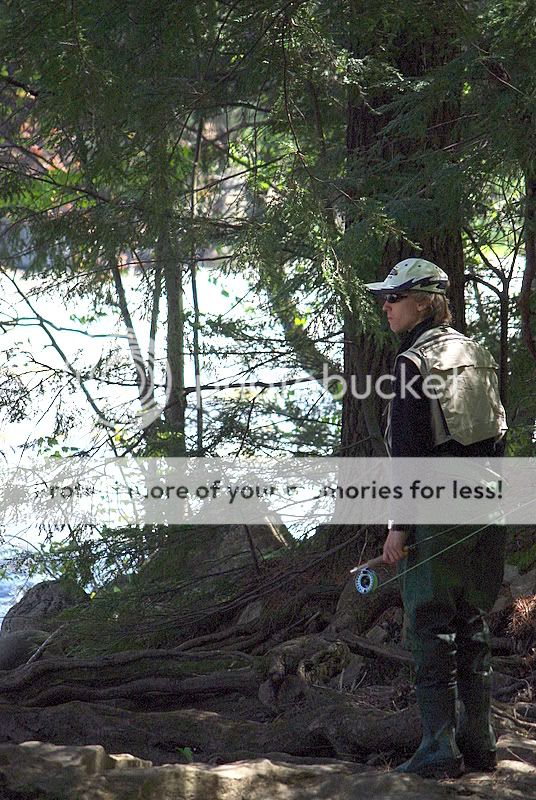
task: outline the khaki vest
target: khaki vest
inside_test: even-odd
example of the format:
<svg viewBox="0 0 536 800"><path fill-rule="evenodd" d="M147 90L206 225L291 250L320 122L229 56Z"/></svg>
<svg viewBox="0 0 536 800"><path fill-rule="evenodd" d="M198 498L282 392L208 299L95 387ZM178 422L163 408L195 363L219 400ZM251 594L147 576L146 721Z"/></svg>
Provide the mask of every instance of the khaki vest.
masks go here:
<svg viewBox="0 0 536 800"><path fill-rule="evenodd" d="M399 355L412 361L417 367L424 380L438 375L441 380L431 384L437 390L437 399L430 399L434 447L452 439L466 446L489 438L500 439L507 430L505 411L500 400L498 384L497 365L490 353L482 346L447 325L426 330L410 348ZM387 449L391 453L391 403L389 403L385 437Z"/></svg>

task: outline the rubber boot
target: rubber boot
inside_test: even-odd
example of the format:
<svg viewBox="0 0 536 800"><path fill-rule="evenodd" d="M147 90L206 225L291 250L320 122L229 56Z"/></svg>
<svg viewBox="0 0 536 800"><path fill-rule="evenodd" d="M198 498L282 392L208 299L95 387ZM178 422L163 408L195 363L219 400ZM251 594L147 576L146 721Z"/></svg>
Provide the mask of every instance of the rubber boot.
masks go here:
<svg viewBox="0 0 536 800"><path fill-rule="evenodd" d="M456 732L456 742L464 757L466 768L471 771L493 771L497 766L496 739L491 722L491 673L476 673L459 681L459 691L461 703L458 725Z"/></svg>
<svg viewBox="0 0 536 800"><path fill-rule="evenodd" d="M416 691L423 731L422 740L417 750L410 759L394 770L399 773L411 773L430 778L459 777L464 771L463 757L456 743L456 713L457 697L456 686L441 685L437 686L417 686Z"/></svg>

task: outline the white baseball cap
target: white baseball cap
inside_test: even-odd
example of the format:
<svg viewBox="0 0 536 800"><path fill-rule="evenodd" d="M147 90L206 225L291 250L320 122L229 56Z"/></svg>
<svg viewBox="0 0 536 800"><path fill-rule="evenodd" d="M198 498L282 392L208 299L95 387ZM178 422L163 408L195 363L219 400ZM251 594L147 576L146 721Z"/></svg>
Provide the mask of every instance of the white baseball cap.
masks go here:
<svg viewBox="0 0 536 800"><path fill-rule="evenodd" d="M431 293L445 294L449 283L448 275L434 263L420 258L410 258L397 263L389 273L383 282L369 283L364 285L373 293L382 294L391 292L420 291Z"/></svg>

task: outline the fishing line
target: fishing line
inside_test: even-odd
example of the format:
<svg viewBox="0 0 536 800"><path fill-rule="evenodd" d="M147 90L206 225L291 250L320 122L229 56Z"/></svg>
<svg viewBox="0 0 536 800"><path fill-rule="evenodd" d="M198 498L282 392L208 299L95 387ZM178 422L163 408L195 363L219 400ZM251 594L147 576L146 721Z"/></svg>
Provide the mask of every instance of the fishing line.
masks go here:
<svg viewBox="0 0 536 800"><path fill-rule="evenodd" d="M454 542L437 552L390 578L381 584L382 587L401 578L412 571L436 558L479 533L495 524L496 523L491 522L484 525L462 538ZM407 550L416 548L421 544L434 538L440 534L436 534L410 546ZM460 526L453 526L440 533L444 533Z"/></svg>
<svg viewBox="0 0 536 800"><path fill-rule="evenodd" d="M489 522L459 539L437 552L379 584L377 575L365 565L356 577L355 582L357 591L363 594L370 593L379 587L383 587L393 582L398 580L419 567L466 541L486 529L497 524L494 522ZM442 530L408 546L407 551L415 549L426 542L430 541L448 532L456 529L460 525L453 525L448 528ZM533 504L536 500L531 500L508 512L502 512L501 516L504 518L515 511Z"/></svg>

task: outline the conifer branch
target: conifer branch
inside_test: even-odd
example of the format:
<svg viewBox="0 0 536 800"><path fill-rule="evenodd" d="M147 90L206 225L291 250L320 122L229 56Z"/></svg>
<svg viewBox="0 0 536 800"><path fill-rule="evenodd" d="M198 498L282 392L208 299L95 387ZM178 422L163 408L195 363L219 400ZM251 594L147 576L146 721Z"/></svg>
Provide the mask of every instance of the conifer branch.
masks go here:
<svg viewBox="0 0 536 800"><path fill-rule="evenodd" d="M10 76L2 75L0 78L5 84L24 90L28 94L33 97L36 98L40 95L40 91L36 89L29 86L29 85L17 80Z"/></svg>
<svg viewBox="0 0 536 800"><path fill-rule="evenodd" d="M76 379L87 401L99 419L104 420L109 428L112 423L106 422L106 415L100 409L88 390L84 380L80 374L74 367L61 347L58 343L44 320L34 307L29 298L7 271L0 266L0 271L11 283L21 298L26 304L35 317L39 325L45 333L53 347L60 357L65 365L70 375ZM110 445L116 457L118 453L113 437L107 432L107 437Z"/></svg>

